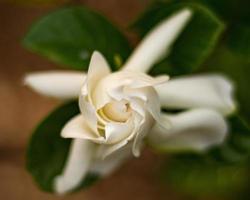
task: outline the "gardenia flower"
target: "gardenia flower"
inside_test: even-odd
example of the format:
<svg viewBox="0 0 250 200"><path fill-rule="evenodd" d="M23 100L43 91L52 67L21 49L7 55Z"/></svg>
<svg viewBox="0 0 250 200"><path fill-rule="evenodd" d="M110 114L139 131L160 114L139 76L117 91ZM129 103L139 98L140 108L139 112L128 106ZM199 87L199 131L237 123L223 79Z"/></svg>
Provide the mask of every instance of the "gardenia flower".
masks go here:
<svg viewBox="0 0 250 200"><path fill-rule="evenodd" d="M69 155L63 171L54 181L54 190L58 193L65 193L77 187L90 171L104 176L109 174L131 155L138 156L146 137L149 144L161 150L181 150L185 149L202 151L214 145L220 144L224 141L228 128L224 116L230 114L236 108L232 98L232 84L225 77L218 75L205 75L181 77L171 80L167 75L152 77L146 74L150 67L160 60L181 32L191 17L191 10L183 9L160 24L148 34L124 65L120 71L112 73L104 57L97 50L93 54L89 66L88 73L61 71L32 73L26 76L25 80L26 84L41 94L62 99L79 98L79 105L81 113L69 121L62 130L61 136L65 138L73 138ZM176 114L161 112L162 108L184 110Z"/></svg>

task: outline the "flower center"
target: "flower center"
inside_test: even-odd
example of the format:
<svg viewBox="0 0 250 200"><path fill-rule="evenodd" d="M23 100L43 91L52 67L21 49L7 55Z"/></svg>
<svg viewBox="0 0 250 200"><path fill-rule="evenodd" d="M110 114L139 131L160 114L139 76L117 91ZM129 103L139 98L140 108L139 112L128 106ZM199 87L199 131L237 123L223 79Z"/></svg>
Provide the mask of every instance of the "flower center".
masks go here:
<svg viewBox="0 0 250 200"><path fill-rule="evenodd" d="M122 101L112 101L105 105L102 109L103 114L105 115L104 117L108 118L108 120L119 122L126 122L130 116L131 114L131 109L129 105L129 102L125 100L120 100Z"/></svg>

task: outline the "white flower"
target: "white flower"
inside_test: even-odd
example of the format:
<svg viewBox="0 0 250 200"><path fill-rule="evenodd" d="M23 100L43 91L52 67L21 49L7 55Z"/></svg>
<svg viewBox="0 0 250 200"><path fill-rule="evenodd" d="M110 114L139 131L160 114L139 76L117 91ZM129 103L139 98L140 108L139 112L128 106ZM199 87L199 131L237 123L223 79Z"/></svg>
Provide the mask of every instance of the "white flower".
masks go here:
<svg viewBox="0 0 250 200"><path fill-rule="evenodd" d="M110 173L125 160L131 156L131 148L134 155L138 156L146 136L151 145L162 150L176 150L185 149L201 151L224 141L228 128L223 116L232 113L235 107L232 97L232 83L221 75L206 75L182 77L168 81L168 76L152 77L146 74L150 67L157 62L170 47L191 17L191 10L183 9L160 24L147 35L128 60L120 71L112 73L106 61L100 53L94 52L91 59L87 75L79 72L56 72L33 73L26 76L25 83L41 94L62 99L79 98L79 105L81 113L69 121L63 129L61 135L66 138L74 138L66 165L62 174L55 179L54 190L58 193L64 193L76 188L88 172L94 172L104 176ZM183 112L176 114L161 113L161 108L172 108L183 109Z"/></svg>

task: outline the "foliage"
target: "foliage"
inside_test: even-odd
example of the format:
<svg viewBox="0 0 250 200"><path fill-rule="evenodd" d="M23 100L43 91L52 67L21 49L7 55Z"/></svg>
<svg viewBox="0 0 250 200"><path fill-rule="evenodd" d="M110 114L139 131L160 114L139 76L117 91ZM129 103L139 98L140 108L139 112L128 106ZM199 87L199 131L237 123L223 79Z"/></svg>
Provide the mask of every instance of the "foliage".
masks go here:
<svg viewBox="0 0 250 200"><path fill-rule="evenodd" d="M116 61L118 56L118 58L123 61L129 56L130 48L126 39L119 30L101 15L83 7L69 7L67 8L60 9L43 17L34 24L25 37L23 41L23 45L30 50L47 57L49 59L66 67L78 70L87 70L91 54L95 50L101 51L114 70L118 67ZM111 37L113 41L109 41Z"/></svg>
<svg viewBox="0 0 250 200"><path fill-rule="evenodd" d="M33 133L29 145L27 153L27 168L40 188L48 192L53 192L53 184L54 178L62 172L65 162L67 158L70 145L71 139L65 139L60 136L61 130L65 123L75 115L79 113L77 101L64 104L51 113L41 122ZM86 187L92 184L98 179L98 175L94 174L88 174L81 184L82 187Z"/></svg>

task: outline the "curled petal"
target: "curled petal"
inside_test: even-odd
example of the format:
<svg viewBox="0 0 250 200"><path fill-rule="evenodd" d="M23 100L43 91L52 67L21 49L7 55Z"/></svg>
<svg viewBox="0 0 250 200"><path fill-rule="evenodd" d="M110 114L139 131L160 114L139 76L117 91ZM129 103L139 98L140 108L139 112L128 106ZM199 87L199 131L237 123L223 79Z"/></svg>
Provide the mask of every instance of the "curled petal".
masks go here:
<svg viewBox="0 0 250 200"><path fill-rule="evenodd" d="M162 114L163 120L167 120L171 122L172 128L167 131L163 129L157 123L152 130L148 138L151 145L160 150L172 150L176 151L185 150L192 150L201 151L205 150L214 145L217 145L223 142L225 139L228 128L226 122L221 115L217 112L213 110L205 109L195 109L193 110L184 112L180 114L174 115L170 115Z"/></svg>
<svg viewBox="0 0 250 200"><path fill-rule="evenodd" d="M30 87L37 92L43 95L52 97L60 99L68 99L77 98L79 95L81 87L86 79L86 75L84 73L67 71L48 71L46 72L38 72L27 74L24 79L24 83L28 86Z"/></svg>
<svg viewBox="0 0 250 200"><path fill-rule="evenodd" d="M114 132L114 128L118 128L122 128L122 126L114 127L111 128L111 130L105 129L110 132L106 132L107 135L106 140L108 142L116 140L118 142L110 144L106 144L100 145L100 146L97 152L97 157L99 157L103 159L105 159L110 156L117 151L118 151L122 148L129 145L131 148L131 140L134 138L137 131L140 127L141 126L138 127L140 119L139 119L134 115L137 113L133 113L133 115L131 119L129 120L128 121L126 125L123 125L125 129L120 131L117 129ZM122 135L120 136L116 134L120 134L121 131ZM122 136L123 137L125 137L121 140L120 140ZM118 141L119 138L120 141Z"/></svg>
<svg viewBox="0 0 250 200"><path fill-rule="evenodd" d="M102 107L110 101L110 97L112 97L116 99L116 100L120 100L124 97L123 93L123 89L125 86L129 86L131 88L138 88L157 85L165 82L170 78L167 76L162 76L154 78L148 75L139 72L123 71L119 71L121 72L116 72L109 75L102 79L98 84L93 94L94 103L97 109L98 109Z"/></svg>
<svg viewBox="0 0 250 200"><path fill-rule="evenodd" d="M118 168L126 161L130 158L132 157L131 149L131 145L126 145L104 159L97 159L93 164L91 167L91 172L102 175L103 176L107 176L117 169Z"/></svg>
<svg viewBox="0 0 250 200"><path fill-rule="evenodd" d="M95 147L94 143L91 142L86 140L78 139L74 139L72 142L70 149L69 155L66 161L66 164L63 171L61 175L57 176L54 181L54 191L59 194L64 194L71 191L80 185L80 184L87 174L89 170L92 163L92 161L95 155Z"/></svg>
<svg viewBox="0 0 250 200"><path fill-rule="evenodd" d="M81 95L80 94L79 101L79 107L83 118L86 119L85 122L88 126L93 132L96 136L98 136L97 131L97 124L98 119L95 108L92 104L87 101L87 96ZM84 89L83 87L82 89Z"/></svg>
<svg viewBox="0 0 250 200"><path fill-rule="evenodd" d="M179 78L171 80L166 83L159 85L155 86L156 89L159 95L162 107L167 108L180 108L180 109L204 107L214 109L221 113L225 115L232 113L235 109L236 105L233 99L233 84L228 80L224 77L219 75L201 75L199 76L187 77Z"/></svg>
<svg viewBox="0 0 250 200"><path fill-rule="evenodd" d="M144 88L134 89L128 88L124 89L124 93L131 97L136 97L141 100L144 101L143 105L140 106L148 110L155 120L163 126L161 127L165 127L167 129L169 128L170 124L165 121L162 124L161 122L161 117L160 113L161 113L159 96L153 87L142 87ZM133 101L132 98L131 101Z"/></svg>
<svg viewBox="0 0 250 200"><path fill-rule="evenodd" d="M143 141L151 129L154 123L154 121L150 113L146 111L144 116L142 120L138 120L134 122L137 123L138 131L137 129L136 133L135 138L133 143L132 150L134 156L139 157L140 155L141 149L143 145Z"/></svg>
<svg viewBox="0 0 250 200"><path fill-rule="evenodd" d="M116 151L117 151L129 143L128 139L125 139L119 142L114 144L106 145L105 144L100 146L97 152L97 157L103 160L107 158L106 157L110 156L110 155Z"/></svg>
<svg viewBox="0 0 250 200"><path fill-rule="evenodd" d="M143 74L135 73L134 71L134 79L129 86L132 88L139 88L144 87L153 86L157 85L162 84L169 80L169 76L167 75L162 75L157 77L153 77L155 78L149 76L150 78L151 79L147 80L140 79L140 75L142 77ZM145 73L144 75L146 75Z"/></svg>
<svg viewBox="0 0 250 200"><path fill-rule="evenodd" d="M106 140L102 137L98 136L90 129L83 116L79 114L73 118L66 124L62 130L61 135L62 137L67 138L73 138L90 140L95 142L100 143L104 142Z"/></svg>
<svg viewBox="0 0 250 200"><path fill-rule="evenodd" d="M129 118L127 122L123 123L113 122L107 123L105 127L105 135L107 144L113 144L121 141L129 137L133 132L134 126L133 122L133 118Z"/></svg>
<svg viewBox="0 0 250 200"><path fill-rule="evenodd" d="M168 18L155 27L142 41L138 46L125 64L123 69L126 70L145 72L147 72L150 68L153 65L161 59L163 55L170 51L171 46L179 35L189 20L191 16L191 11L187 9L183 9L178 12L169 18Z"/></svg>
<svg viewBox="0 0 250 200"><path fill-rule="evenodd" d="M154 119L151 114L148 110L144 108L145 104L140 98L131 98L131 102L130 103L131 107L134 111L134 119L133 119L135 130L134 128L134 133L135 133L133 137L134 137L132 148L133 155L137 157L140 156L140 151L143 145L143 141L147 134L148 134L154 123Z"/></svg>

